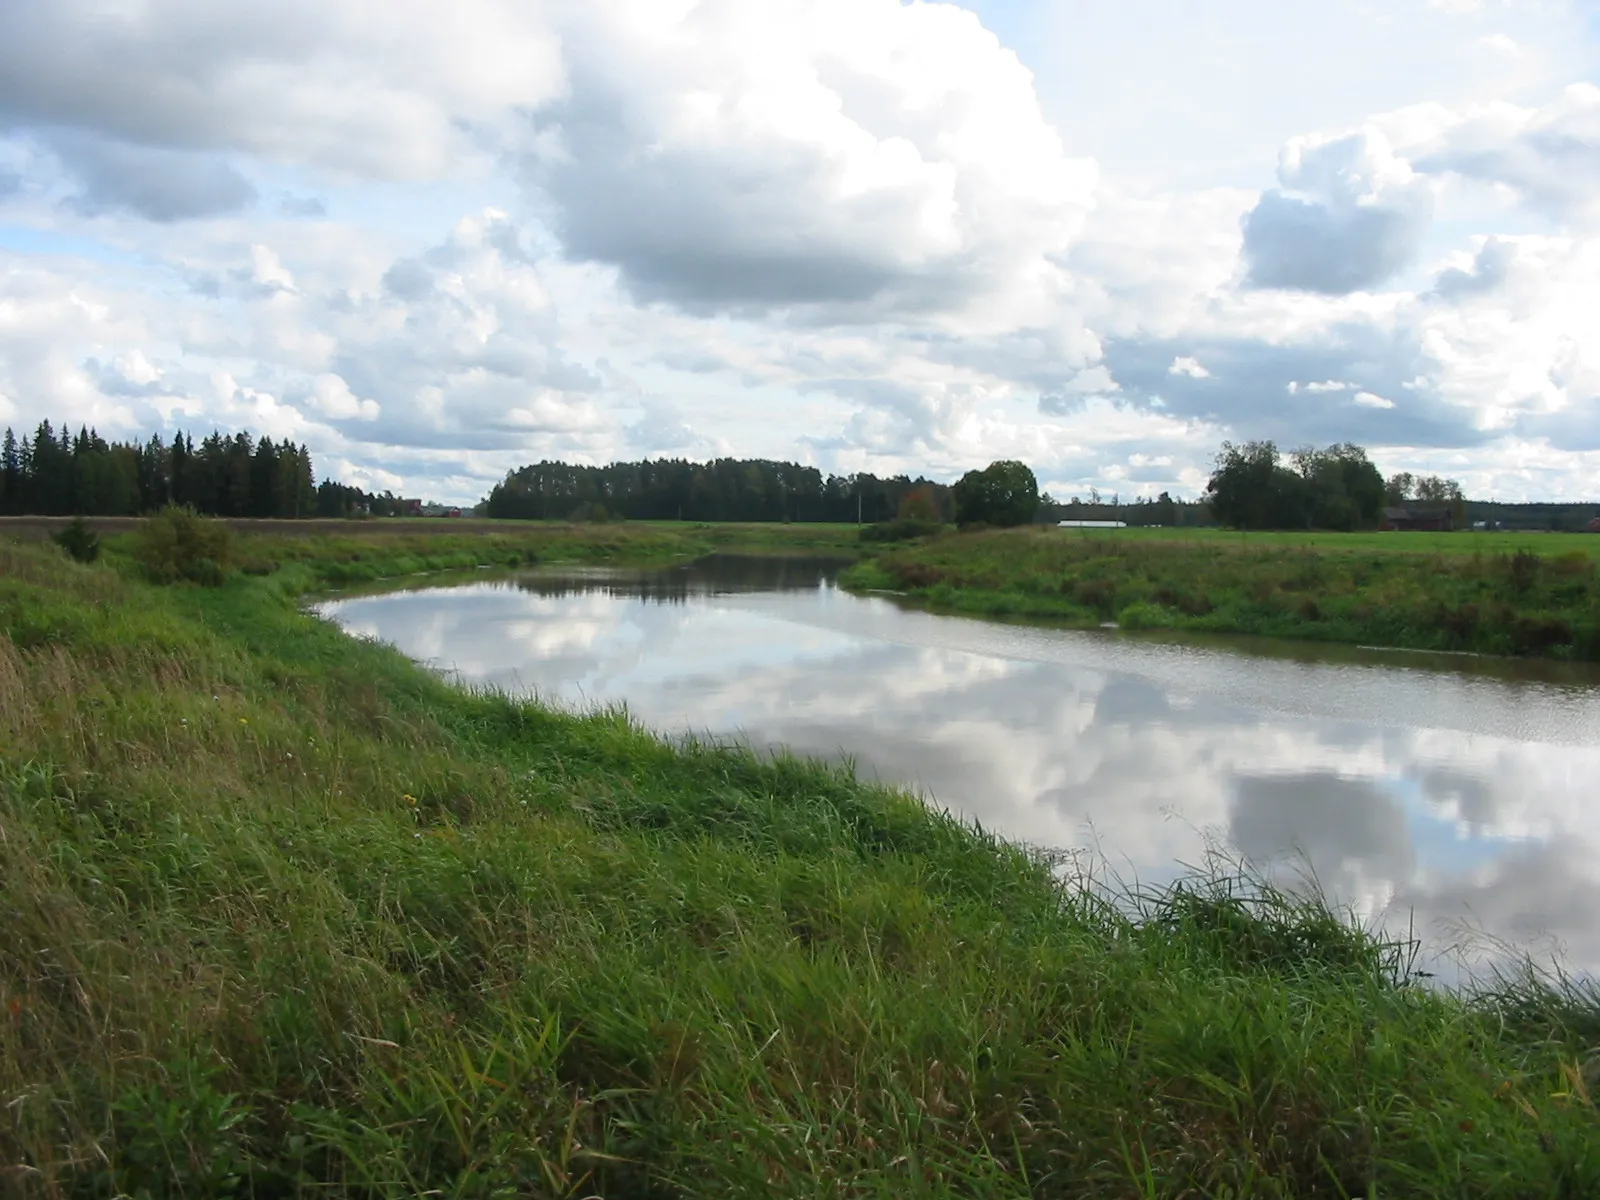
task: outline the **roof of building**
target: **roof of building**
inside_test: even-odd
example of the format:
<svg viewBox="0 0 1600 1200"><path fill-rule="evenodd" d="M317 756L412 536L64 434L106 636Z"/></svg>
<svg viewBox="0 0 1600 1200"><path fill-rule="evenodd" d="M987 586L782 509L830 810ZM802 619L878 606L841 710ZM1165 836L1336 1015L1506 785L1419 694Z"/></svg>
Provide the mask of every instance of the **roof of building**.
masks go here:
<svg viewBox="0 0 1600 1200"><path fill-rule="evenodd" d="M1449 505L1405 505L1403 506L1388 506L1383 509L1384 518L1390 520L1404 520L1435 519L1452 515Z"/></svg>

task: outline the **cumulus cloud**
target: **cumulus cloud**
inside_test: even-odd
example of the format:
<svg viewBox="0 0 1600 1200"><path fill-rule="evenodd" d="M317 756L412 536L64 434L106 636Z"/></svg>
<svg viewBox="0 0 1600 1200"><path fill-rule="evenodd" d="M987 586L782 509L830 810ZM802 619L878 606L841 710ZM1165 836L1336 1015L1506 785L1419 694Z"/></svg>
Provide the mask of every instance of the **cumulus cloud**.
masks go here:
<svg viewBox="0 0 1600 1200"><path fill-rule="evenodd" d="M1177 347L1169 340L1141 338L1113 339L1106 343L1105 361L1124 398L1162 413L1228 427L1243 436L1272 438L1285 443L1353 440L1371 445L1480 445L1485 435L1472 427L1472 411L1451 404L1432 380L1438 369L1409 327L1390 328L1365 320L1350 319L1314 327L1298 338L1273 341L1218 330L1182 343L1209 367L1205 379L1171 369Z"/></svg>
<svg viewBox="0 0 1600 1200"><path fill-rule="evenodd" d="M92 216L120 210L160 223L237 212L256 200L256 189L231 164L215 155L129 145L82 132L57 131L48 143L80 190L67 202L79 212Z"/></svg>
<svg viewBox="0 0 1600 1200"><path fill-rule="evenodd" d="M1433 199L1430 185L1394 154L1382 132L1369 129L1333 138L1296 138L1282 151L1278 171L1280 187L1265 193L1244 219L1244 250L1248 281L1255 286L1338 294L1375 287L1409 263L1416 253L1432 219Z"/></svg>
<svg viewBox="0 0 1600 1200"><path fill-rule="evenodd" d="M986 289L1026 287L1051 269L1046 256L1067 247L1092 201L1094 165L1068 157L1057 134L1041 114L1028 72L971 13L947 4L903 5L894 0L793 0L772 5L599 6L570 35L570 93L535 117L524 162L527 179L549 199L567 254L614 265L637 296L704 308L760 309L800 304L878 305L915 310L958 306Z"/></svg>
<svg viewBox="0 0 1600 1200"><path fill-rule="evenodd" d="M329 467L396 487L414 471L470 490L527 457L739 453L813 456L825 468L958 472L996 456L1026 458L1052 486L1196 490L1208 452L1226 435L1369 443L1382 463L1444 470L1507 495L1593 486L1585 451L1600 437L1600 338L1585 315L1600 308L1600 250L1591 234L1600 89L1581 84L1541 107L1431 103L1388 113L1348 112L1286 143L1275 187L1152 191L1133 177L1104 178L1073 149L1093 113L1057 113L1071 145L1042 113L1031 73L974 15L952 4L791 0L769 4L470 0L451 9L404 0L376 15L368 0L286 0L283 4L0 0L0 192L8 223L0 256L0 386L9 420L64 415L139 435L164 421L243 423L308 439ZM1524 71L1536 71L1543 42L1513 21Z"/></svg>
<svg viewBox="0 0 1600 1200"><path fill-rule="evenodd" d="M1468 267L1450 266L1441 271L1435 280L1434 292L1442 298L1456 300L1492 292L1505 284L1517 254L1516 243L1512 240L1491 236L1486 238Z"/></svg>
<svg viewBox="0 0 1600 1200"><path fill-rule="evenodd" d="M309 398L310 404L316 411L333 420L359 419L368 421L375 420L380 414L380 406L370 399L364 400L356 397L342 377L331 373L322 373L313 379Z"/></svg>
<svg viewBox="0 0 1600 1200"><path fill-rule="evenodd" d="M1562 220L1591 222L1600 214L1600 86L1583 82L1566 88L1558 99L1541 108L1527 108L1503 102L1447 114L1441 119L1444 128L1409 151L1418 171L1456 175L1514 188L1529 206Z"/></svg>
<svg viewBox="0 0 1600 1200"><path fill-rule="evenodd" d="M366 0L249 0L219 9L200 0L158 0L110 7L95 0L0 0L0 122L83 130L134 146L251 151L272 159L388 178L434 177L461 160L475 126L501 119L511 108L545 102L563 87L558 44L543 7L502 0L460 0L447 13L420 0L374 6Z"/></svg>

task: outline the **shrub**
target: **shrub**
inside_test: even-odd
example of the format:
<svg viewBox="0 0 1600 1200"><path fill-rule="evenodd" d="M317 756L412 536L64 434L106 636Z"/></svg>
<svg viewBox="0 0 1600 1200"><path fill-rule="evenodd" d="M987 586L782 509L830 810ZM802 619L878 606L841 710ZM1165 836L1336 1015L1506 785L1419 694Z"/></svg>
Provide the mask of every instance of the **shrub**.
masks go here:
<svg viewBox="0 0 1600 1200"><path fill-rule="evenodd" d="M231 530L221 522L200 517L189 508L169 507L144 521L137 535L134 550L134 558L155 583L187 581L215 587L223 582L232 558Z"/></svg>
<svg viewBox="0 0 1600 1200"><path fill-rule="evenodd" d="M1478 632L1480 621L1480 614L1477 604L1469 603L1452 608L1441 602L1436 605L1431 616L1431 623L1445 632L1453 643L1459 646L1469 646L1473 644Z"/></svg>
<svg viewBox="0 0 1600 1200"><path fill-rule="evenodd" d="M1547 654L1555 647L1573 643L1573 631L1567 620L1552 614L1537 613L1526 616L1519 616L1510 625L1509 630L1513 651L1518 654Z"/></svg>
<svg viewBox="0 0 1600 1200"><path fill-rule="evenodd" d="M75 518L52 539L75 560L82 563L88 563L96 560L100 550L100 539L90 528L83 517L79 516Z"/></svg>
<svg viewBox="0 0 1600 1200"><path fill-rule="evenodd" d="M1099 577L1077 581L1073 591L1074 599L1081 606L1095 611L1106 617L1112 616L1116 598L1117 586L1115 580Z"/></svg>
<svg viewBox="0 0 1600 1200"><path fill-rule="evenodd" d="M864 542L900 542L933 535L943 531L943 526L939 521L907 518L900 519L868 525L861 530L860 540Z"/></svg>
<svg viewBox="0 0 1600 1200"><path fill-rule="evenodd" d="M1148 602L1136 602L1122 609L1117 617L1117 623L1122 629L1135 630L1169 628L1174 624L1173 615L1170 609Z"/></svg>
<svg viewBox="0 0 1600 1200"><path fill-rule="evenodd" d="M1520 549L1508 560L1508 572L1514 591L1520 595L1526 593L1536 581L1541 563L1541 559L1537 554Z"/></svg>
<svg viewBox="0 0 1600 1200"><path fill-rule="evenodd" d="M902 587L915 588L925 588L934 586L944 581L945 573L940 569L931 565L916 563L894 563L890 569L897 583Z"/></svg>

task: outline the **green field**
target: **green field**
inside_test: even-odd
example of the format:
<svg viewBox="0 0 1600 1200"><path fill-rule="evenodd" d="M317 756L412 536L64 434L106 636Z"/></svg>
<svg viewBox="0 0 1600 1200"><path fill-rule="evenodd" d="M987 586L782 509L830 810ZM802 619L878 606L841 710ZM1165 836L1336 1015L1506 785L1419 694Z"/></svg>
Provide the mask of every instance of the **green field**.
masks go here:
<svg viewBox="0 0 1600 1200"><path fill-rule="evenodd" d="M908 544L856 565L841 580L854 589L899 591L947 611L1046 617L1089 628L1112 622L1131 630L1163 629L1584 661L1600 661L1600 537L1585 535L1451 534L1242 534L1216 530L1092 530L1037 528L946 535Z"/></svg>
<svg viewBox="0 0 1600 1200"><path fill-rule="evenodd" d="M238 1197L1113 1197L1600 1196L1600 997L1528 982L1473 996L1428 992L1409 979L1405 947L1381 944L1323 910L1220 875L1112 905L1090 881L1059 881L1048 862L834 767L712 746L664 744L615 712L581 716L451 687L382 645L350 639L299 609L295 598L323 569L307 558L214 588L149 586L123 560L82 567L45 545L0 545L0 1191L22 1196Z"/></svg>
<svg viewBox="0 0 1600 1200"><path fill-rule="evenodd" d="M1132 527L1124 529L1061 529L1046 527L1052 536L1116 541L1300 548L1339 552L1471 555L1510 555L1522 550L1544 555L1561 555L1580 551L1600 560L1600 535L1501 531L1403 532L1238 531L1214 527Z"/></svg>

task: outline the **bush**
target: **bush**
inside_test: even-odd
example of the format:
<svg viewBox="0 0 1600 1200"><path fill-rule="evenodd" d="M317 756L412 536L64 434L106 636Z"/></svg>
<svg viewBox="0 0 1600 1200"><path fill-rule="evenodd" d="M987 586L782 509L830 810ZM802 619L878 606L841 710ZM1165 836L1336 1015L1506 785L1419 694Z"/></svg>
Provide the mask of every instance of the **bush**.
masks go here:
<svg viewBox="0 0 1600 1200"><path fill-rule="evenodd" d="M1170 610L1157 604L1141 601L1132 604L1122 609L1116 618L1118 626L1127 630L1164 629L1172 627L1174 623L1173 614Z"/></svg>
<svg viewBox="0 0 1600 1200"><path fill-rule="evenodd" d="M152 581L159 583L189 581L208 586L219 586L225 579L232 557L232 536L227 526L221 522L200 517L189 508L169 507L144 521L136 537L133 556Z"/></svg>
<svg viewBox="0 0 1600 1200"><path fill-rule="evenodd" d="M52 539L76 561L89 564L97 559L100 549L100 539L90 528L84 518L80 516L75 518Z"/></svg>
<svg viewBox="0 0 1600 1200"><path fill-rule="evenodd" d="M860 533L860 541L885 543L906 541L940 533L944 527L939 521L907 518L871 524L863 528Z"/></svg>

